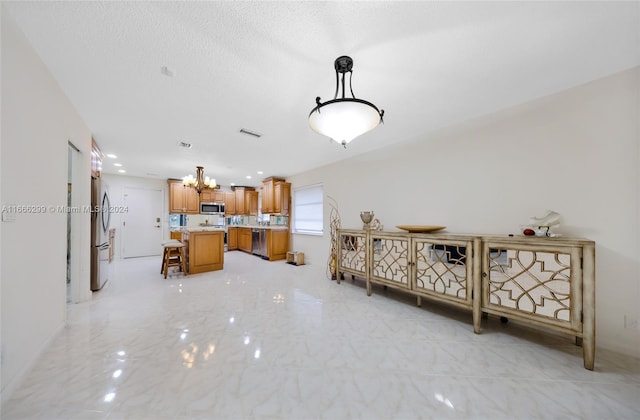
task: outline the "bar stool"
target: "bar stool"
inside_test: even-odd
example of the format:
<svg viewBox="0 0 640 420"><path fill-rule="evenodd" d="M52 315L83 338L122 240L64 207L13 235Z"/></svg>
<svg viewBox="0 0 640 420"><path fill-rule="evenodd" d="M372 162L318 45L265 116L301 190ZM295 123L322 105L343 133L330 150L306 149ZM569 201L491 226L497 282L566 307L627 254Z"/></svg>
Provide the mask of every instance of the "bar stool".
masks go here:
<svg viewBox="0 0 640 420"><path fill-rule="evenodd" d="M166 245L182 243L179 240L175 239L171 239L167 241L161 242L161 246L164 248ZM160 273L162 274L164 272L164 268L166 256L166 254L163 249L163 256Z"/></svg>
<svg viewBox="0 0 640 420"><path fill-rule="evenodd" d="M164 277L166 280L169 267L179 267L186 277L187 273L186 262L184 250L185 246L183 243L177 240L172 240L161 243L164 249L162 262L161 273L164 273Z"/></svg>

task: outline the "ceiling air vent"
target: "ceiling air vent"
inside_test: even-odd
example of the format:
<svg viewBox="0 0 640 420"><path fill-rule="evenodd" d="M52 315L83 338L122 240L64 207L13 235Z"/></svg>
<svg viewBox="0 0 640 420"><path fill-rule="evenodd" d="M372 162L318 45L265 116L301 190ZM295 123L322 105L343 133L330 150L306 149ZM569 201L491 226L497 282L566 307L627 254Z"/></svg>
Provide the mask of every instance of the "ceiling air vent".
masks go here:
<svg viewBox="0 0 640 420"><path fill-rule="evenodd" d="M192 148L192 144L190 143L185 142L181 141L178 141L177 144L178 146L183 148L190 149Z"/></svg>
<svg viewBox="0 0 640 420"><path fill-rule="evenodd" d="M256 137L256 138L260 138L262 135L258 133L250 131L251 130L241 129L240 128L240 133L241 133Z"/></svg>

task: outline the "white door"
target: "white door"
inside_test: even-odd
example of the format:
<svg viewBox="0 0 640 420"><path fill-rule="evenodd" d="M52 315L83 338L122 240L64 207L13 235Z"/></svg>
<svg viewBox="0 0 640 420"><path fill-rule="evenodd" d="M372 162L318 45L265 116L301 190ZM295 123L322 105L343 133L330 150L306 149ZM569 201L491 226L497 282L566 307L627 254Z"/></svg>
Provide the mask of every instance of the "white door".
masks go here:
<svg viewBox="0 0 640 420"><path fill-rule="evenodd" d="M124 198L123 202L126 207L127 211L123 213L123 223L122 252L123 258L127 258L158 255L161 255L163 198L163 192L160 190L128 187L124 189Z"/></svg>

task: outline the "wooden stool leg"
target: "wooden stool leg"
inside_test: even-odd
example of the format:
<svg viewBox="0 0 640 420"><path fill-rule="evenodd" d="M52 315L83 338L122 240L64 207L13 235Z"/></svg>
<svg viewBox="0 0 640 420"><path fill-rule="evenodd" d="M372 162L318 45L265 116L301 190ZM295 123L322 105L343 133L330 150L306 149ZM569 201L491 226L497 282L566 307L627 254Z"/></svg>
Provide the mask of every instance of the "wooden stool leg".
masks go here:
<svg viewBox="0 0 640 420"><path fill-rule="evenodd" d="M160 273L162 274L164 270L165 263L166 257L166 248L164 248L163 251L163 256L162 260L161 269Z"/></svg>
<svg viewBox="0 0 640 420"><path fill-rule="evenodd" d="M164 276L165 280L167 278L169 262L170 258L170 250L169 248L165 248L164 252L165 254L165 256L164 261L165 259L164 268Z"/></svg>
<svg viewBox="0 0 640 420"><path fill-rule="evenodd" d="M184 276L187 276L186 260L185 256L185 252L184 247L181 247L180 250L180 254L182 270L184 274Z"/></svg>

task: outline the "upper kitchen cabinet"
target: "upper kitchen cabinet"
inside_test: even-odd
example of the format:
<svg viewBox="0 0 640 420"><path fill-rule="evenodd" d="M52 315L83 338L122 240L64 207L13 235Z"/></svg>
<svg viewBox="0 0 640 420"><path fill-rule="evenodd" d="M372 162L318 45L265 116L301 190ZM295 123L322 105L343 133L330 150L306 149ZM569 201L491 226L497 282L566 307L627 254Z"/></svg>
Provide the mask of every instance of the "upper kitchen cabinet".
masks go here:
<svg viewBox="0 0 640 420"><path fill-rule="evenodd" d="M245 214L253 216L258 216L258 192L254 190L245 191Z"/></svg>
<svg viewBox="0 0 640 420"><path fill-rule="evenodd" d="M92 137L91 160L91 176L98 178L101 176L102 164L104 157L104 155L100 149L98 145Z"/></svg>
<svg viewBox="0 0 640 420"><path fill-rule="evenodd" d="M220 203L225 202L225 192L218 189L212 190L203 190L200 195L200 202L207 203L215 202Z"/></svg>
<svg viewBox="0 0 640 420"><path fill-rule="evenodd" d="M236 187L234 191L235 197L235 214L238 215L244 215L245 205L245 189L242 187Z"/></svg>
<svg viewBox="0 0 640 420"><path fill-rule="evenodd" d="M287 215L289 214L290 192L290 183L287 183L284 179L271 177L263 180L262 195L262 204L261 209L263 214L280 214Z"/></svg>
<svg viewBox="0 0 640 420"><path fill-rule="evenodd" d="M226 192L225 195L225 214L228 215L235 215L236 213L236 196L235 192Z"/></svg>
<svg viewBox="0 0 640 420"><path fill-rule="evenodd" d="M199 196L194 187L185 187L180 180L168 180L169 190L169 213L194 214L199 214Z"/></svg>
<svg viewBox="0 0 640 420"><path fill-rule="evenodd" d="M284 215L288 215L290 207L290 197L291 183L285 182L277 182L274 187L274 213Z"/></svg>
<svg viewBox="0 0 640 420"><path fill-rule="evenodd" d="M274 178L268 178L263 181L262 189L261 191L262 195L261 212L264 214L273 213L274 201Z"/></svg>
<svg viewBox="0 0 640 420"><path fill-rule="evenodd" d="M207 203L214 202L213 197L212 191L210 190L203 190L200 194L199 200L202 202Z"/></svg>
<svg viewBox="0 0 640 420"><path fill-rule="evenodd" d="M235 187L235 215L258 215L258 192L252 187Z"/></svg>

